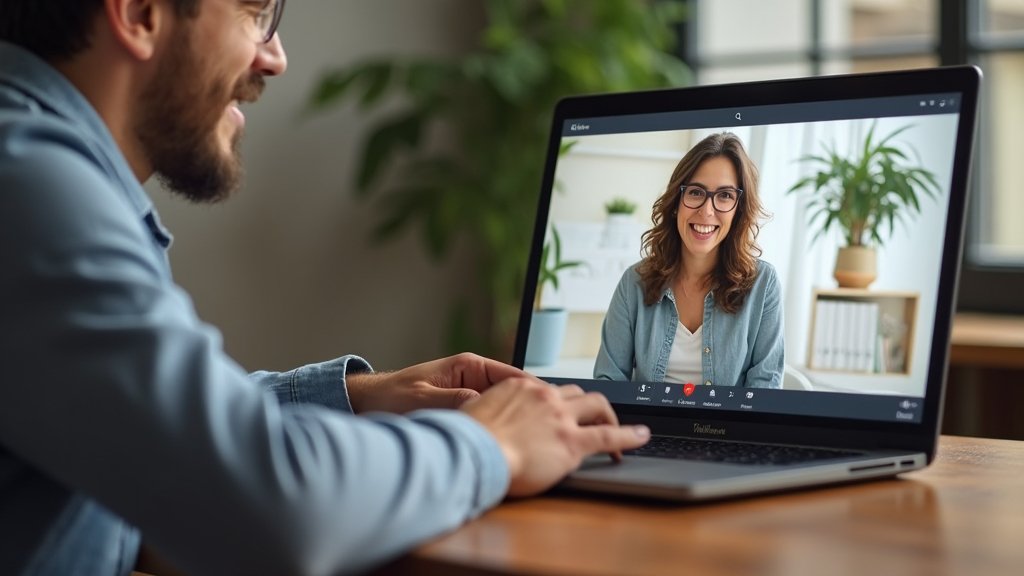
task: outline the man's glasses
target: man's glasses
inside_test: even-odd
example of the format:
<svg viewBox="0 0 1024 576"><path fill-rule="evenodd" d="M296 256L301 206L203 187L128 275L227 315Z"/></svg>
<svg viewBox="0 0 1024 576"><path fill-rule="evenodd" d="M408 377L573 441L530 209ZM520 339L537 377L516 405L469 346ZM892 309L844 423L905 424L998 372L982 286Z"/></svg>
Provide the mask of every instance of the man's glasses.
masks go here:
<svg viewBox="0 0 1024 576"><path fill-rule="evenodd" d="M711 192L699 185L685 184L680 186L681 200L684 206L693 209L700 209L710 198L714 209L719 212L730 212L735 208L743 192L742 189L727 187Z"/></svg>
<svg viewBox="0 0 1024 576"><path fill-rule="evenodd" d="M280 23L284 9L285 0L263 0L263 4L255 19L256 25L263 43L269 43L274 36Z"/></svg>

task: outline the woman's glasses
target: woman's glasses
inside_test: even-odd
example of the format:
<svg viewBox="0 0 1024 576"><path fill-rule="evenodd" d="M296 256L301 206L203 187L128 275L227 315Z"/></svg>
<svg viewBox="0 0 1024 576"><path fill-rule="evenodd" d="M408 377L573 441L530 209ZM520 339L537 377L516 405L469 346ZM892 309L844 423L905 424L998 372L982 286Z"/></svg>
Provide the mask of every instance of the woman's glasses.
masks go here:
<svg viewBox="0 0 1024 576"><path fill-rule="evenodd" d="M693 209L700 209L710 198L714 209L719 212L731 212L736 206L744 190L730 187L722 188L712 192L699 185L693 184L684 184L680 186L681 200L684 206Z"/></svg>

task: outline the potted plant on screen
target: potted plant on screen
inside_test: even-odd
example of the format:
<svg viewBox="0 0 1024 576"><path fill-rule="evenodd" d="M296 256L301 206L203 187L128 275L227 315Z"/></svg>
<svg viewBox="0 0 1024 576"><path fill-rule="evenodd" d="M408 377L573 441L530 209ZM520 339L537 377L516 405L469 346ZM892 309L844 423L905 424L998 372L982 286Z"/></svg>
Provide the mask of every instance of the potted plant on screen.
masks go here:
<svg viewBox="0 0 1024 576"><path fill-rule="evenodd" d="M636 204L623 197L615 197L604 205L606 213L606 219L600 245L604 248L625 248L629 246L631 230L632 215L636 209Z"/></svg>
<svg viewBox="0 0 1024 576"><path fill-rule="evenodd" d="M872 123L862 146L855 156L845 157L836 152L835 147L825 146L825 155L808 155L799 159L818 167L816 172L799 180L789 189L789 193L805 190L810 225L819 227L811 242L837 225L842 232L846 244L838 251L834 275L840 287L865 288L877 278L876 251L892 233L896 220L908 223L911 217L920 213L921 197L935 198L941 189L933 173L912 163L909 152L914 149L895 143L895 137L909 129L910 125L904 126L881 138L875 136L876 123Z"/></svg>
<svg viewBox="0 0 1024 576"><path fill-rule="evenodd" d="M582 261L567 261L562 259L561 239L556 228L552 226L550 240L543 246L534 301L534 310L531 321L524 363L528 366L549 366L555 363L560 355L569 313L565 308L542 308L542 296L546 286L556 290L559 286L559 276L562 272L582 265Z"/></svg>

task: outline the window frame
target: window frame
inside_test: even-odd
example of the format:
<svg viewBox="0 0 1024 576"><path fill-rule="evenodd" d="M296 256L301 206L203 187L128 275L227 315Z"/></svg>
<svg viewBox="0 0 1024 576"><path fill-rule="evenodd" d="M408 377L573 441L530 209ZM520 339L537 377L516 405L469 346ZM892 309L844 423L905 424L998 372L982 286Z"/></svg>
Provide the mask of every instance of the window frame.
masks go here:
<svg viewBox="0 0 1024 576"><path fill-rule="evenodd" d="M984 182L985 174L991 172L991 167L985 164L992 156L985 151L992 144L981 136L992 123L991 110L986 104L986 93L983 88L980 108L979 127L972 167L970 201L962 260L958 298L958 307L963 310L1010 314L1024 314L1024 266L980 261L971 252L970 243L977 241L982 199L980 191L988 189ZM970 63L979 65L985 56L1013 52L1024 52L1024 33L1014 38L986 39L981 36L981 22L982 5L980 0L940 0L940 37L947 41L940 43L942 62L946 64Z"/></svg>

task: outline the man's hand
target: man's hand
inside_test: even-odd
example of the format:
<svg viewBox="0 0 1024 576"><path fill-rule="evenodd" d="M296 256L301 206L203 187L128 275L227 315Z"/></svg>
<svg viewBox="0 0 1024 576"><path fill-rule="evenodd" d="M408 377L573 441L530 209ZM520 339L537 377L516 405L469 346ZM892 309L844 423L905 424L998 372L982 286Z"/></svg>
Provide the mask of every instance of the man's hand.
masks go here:
<svg viewBox="0 0 1024 576"><path fill-rule="evenodd" d="M583 458L593 453L606 452L619 459L622 450L635 448L647 443L650 433L646 426L619 426L616 415L605 397L597 393L586 393L577 385L554 387L531 377L503 381L473 400L464 404L461 409L477 420L495 436L509 464L511 480L509 496L525 496L535 494L549 488L580 464Z"/></svg>
<svg viewBox="0 0 1024 576"><path fill-rule="evenodd" d="M382 373L352 374L346 378L348 394L354 412L382 411L400 413L426 408L457 408L467 401L478 397L480 393L496 383L506 379L527 376L525 372L508 365L472 354L466 353L412 366L396 372Z"/></svg>

